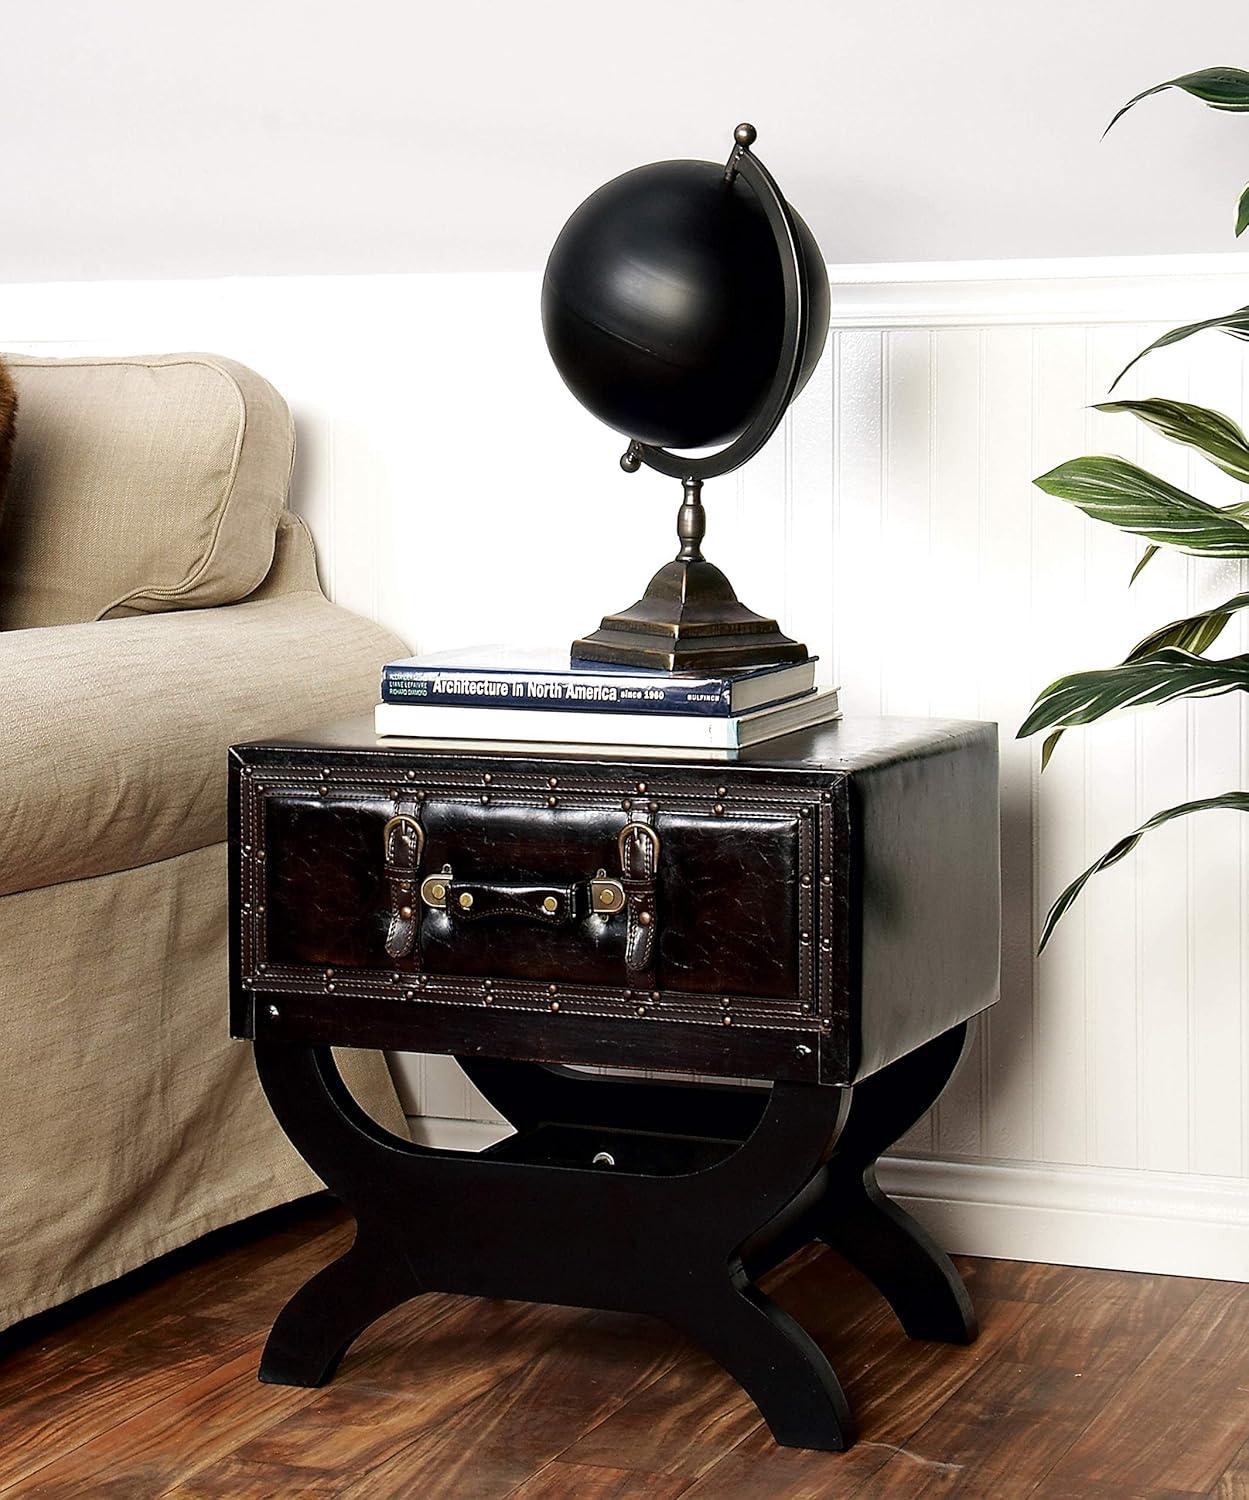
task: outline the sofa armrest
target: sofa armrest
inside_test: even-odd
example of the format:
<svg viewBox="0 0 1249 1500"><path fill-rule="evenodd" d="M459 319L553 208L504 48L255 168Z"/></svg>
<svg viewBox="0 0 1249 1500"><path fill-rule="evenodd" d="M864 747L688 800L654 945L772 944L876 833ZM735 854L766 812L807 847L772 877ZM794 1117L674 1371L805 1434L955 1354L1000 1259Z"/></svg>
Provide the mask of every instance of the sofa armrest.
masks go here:
<svg viewBox="0 0 1249 1500"><path fill-rule="evenodd" d="M380 627L306 591L216 608L0 633L0 895L150 863L220 841L226 834L226 751L231 744L309 727L317 722L364 713L377 701L379 666L403 650L400 642Z"/></svg>

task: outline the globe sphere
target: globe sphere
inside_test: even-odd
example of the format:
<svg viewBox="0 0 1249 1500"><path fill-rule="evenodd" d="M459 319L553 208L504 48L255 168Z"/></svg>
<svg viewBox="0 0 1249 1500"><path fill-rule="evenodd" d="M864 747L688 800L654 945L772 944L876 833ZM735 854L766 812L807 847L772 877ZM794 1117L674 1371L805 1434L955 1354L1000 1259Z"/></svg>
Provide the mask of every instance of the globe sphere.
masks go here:
<svg viewBox="0 0 1249 1500"><path fill-rule="evenodd" d="M684 450L718 446L736 438L748 425L776 375L782 347L785 301L780 252L761 202L740 176L727 182L722 164L685 160L656 163L627 172L595 191L569 218L550 253L542 290L542 326L553 361L569 389L595 416L624 435L647 444ZM829 289L822 258L807 225L794 213L810 294L809 332L801 356L799 390L819 360L829 319Z"/></svg>

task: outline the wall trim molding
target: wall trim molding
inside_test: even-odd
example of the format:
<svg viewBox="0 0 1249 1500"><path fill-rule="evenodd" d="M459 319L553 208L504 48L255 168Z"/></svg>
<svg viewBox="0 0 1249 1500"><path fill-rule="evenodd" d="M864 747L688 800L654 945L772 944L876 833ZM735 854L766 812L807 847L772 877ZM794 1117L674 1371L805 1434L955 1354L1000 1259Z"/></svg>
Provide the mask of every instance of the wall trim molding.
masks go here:
<svg viewBox="0 0 1249 1500"><path fill-rule="evenodd" d="M1249 251L1208 254L1070 259L873 264L829 264L833 328L924 328L1179 321L1225 312L1249 302ZM166 280L0 284L0 321L6 341L35 344L46 350L58 343L140 338L188 305L252 307L260 317L273 316L274 299L315 302L317 290L332 286L402 306L405 288L436 282L538 283L538 271L377 273Z"/></svg>
<svg viewBox="0 0 1249 1500"><path fill-rule="evenodd" d="M953 1161L900 1157L883 1160L878 1174L882 1187L919 1218L941 1243L954 1253L1230 1280L1249 1280L1249 1180L1109 1168L976 1160Z"/></svg>
<svg viewBox="0 0 1249 1500"><path fill-rule="evenodd" d="M1228 311L1249 302L1249 253L1237 252L1224 255L1192 255L1070 260L913 264L884 266L830 265L833 328L923 328L1187 321Z"/></svg>
<svg viewBox="0 0 1249 1500"><path fill-rule="evenodd" d="M918 1218L950 1253L1236 1281L1249 1279L1249 1180L1105 1168L1067 1167L1040 1163L895 1157L882 1159L878 1175L882 1187ZM508 1131L489 1121L421 1117L408 1119L415 1142L464 1152L482 1150Z"/></svg>

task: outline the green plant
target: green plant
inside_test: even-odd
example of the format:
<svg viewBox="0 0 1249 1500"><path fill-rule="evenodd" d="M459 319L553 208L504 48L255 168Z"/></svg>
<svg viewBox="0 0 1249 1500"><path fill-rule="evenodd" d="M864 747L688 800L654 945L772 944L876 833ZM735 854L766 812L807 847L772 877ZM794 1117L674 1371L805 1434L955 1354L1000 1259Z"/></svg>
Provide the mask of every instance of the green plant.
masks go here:
<svg viewBox="0 0 1249 1500"><path fill-rule="evenodd" d="M1249 654L1213 660L1205 655L1237 612L1249 607L1249 593L1239 593L1216 606L1151 631L1117 666L1062 676L1040 694L1018 733L1020 738L1049 729L1041 754L1044 771L1065 729L1090 724L1116 709L1249 690ZM1249 558L1249 500L1218 508L1121 458L1088 455L1062 464L1034 481L1042 490L1076 506L1090 517L1142 537L1148 544L1130 579L1132 583L1162 546L1204 557ZM1098 411L1132 415L1159 433L1197 453L1240 482L1249 485L1249 442L1237 424L1223 414L1184 402L1156 398L1100 402ZM1249 812L1249 792L1235 791L1185 803L1160 811L1118 842L1064 890L1046 917L1038 949L1043 951L1057 924L1093 875L1125 858L1148 831L1181 816L1217 808ZM1136 102L1166 89L1178 88L1217 110L1249 111L1249 72L1224 66L1184 75L1139 93L1113 116L1108 131ZM1228 314L1170 330L1133 358L1112 384L1111 391L1136 363L1150 353L1204 331L1217 330L1239 339L1249 339L1248 305ZM1236 236L1249 227L1249 189L1246 185L1237 205Z"/></svg>

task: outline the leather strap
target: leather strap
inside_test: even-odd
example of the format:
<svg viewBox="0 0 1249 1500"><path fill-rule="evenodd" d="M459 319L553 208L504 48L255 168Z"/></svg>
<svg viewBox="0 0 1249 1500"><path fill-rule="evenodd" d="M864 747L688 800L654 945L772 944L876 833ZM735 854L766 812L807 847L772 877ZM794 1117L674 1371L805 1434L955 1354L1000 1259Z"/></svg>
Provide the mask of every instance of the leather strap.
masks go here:
<svg viewBox="0 0 1249 1500"><path fill-rule="evenodd" d="M419 874L424 845L424 833L419 822L419 803L402 798L396 805L396 812L386 824L383 836L384 871L389 893L390 917L385 945L387 954L393 959L407 958L415 951L420 918Z"/></svg>
<svg viewBox="0 0 1249 1500"><path fill-rule="evenodd" d="M648 811L637 811L619 837L622 879L626 902L626 968L629 975L648 988L653 987L658 938L658 915L656 907L656 878L660 845Z"/></svg>

